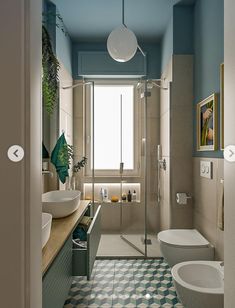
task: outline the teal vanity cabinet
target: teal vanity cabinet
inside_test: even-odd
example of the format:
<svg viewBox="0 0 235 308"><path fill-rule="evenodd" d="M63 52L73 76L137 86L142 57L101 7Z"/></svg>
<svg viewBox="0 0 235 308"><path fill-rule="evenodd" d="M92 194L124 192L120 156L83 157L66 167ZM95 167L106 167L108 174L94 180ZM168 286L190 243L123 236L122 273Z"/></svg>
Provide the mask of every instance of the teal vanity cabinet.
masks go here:
<svg viewBox="0 0 235 308"><path fill-rule="evenodd" d="M101 205L99 205L93 218L88 230L87 235L87 249L76 249L78 248L73 249L73 276L87 276L87 279L90 280L91 275L96 256L100 240L101 234Z"/></svg>
<svg viewBox="0 0 235 308"><path fill-rule="evenodd" d="M62 308L67 297L72 283L73 276L82 276L86 275L88 280L90 279L97 252L101 234L100 231L100 223L101 205L97 209L87 232L87 249L73 249L72 235L79 222L82 218L84 214L88 215L92 212L90 209L91 205L89 205L85 214L85 211L74 224L72 230L56 256L51 264L44 274L42 280L42 286L43 308ZM62 225L66 219L65 218L61 220ZM60 224L59 220L56 220L57 225Z"/></svg>
<svg viewBox="0 0 235 308"><path fill-rule="evenodd" d="M72 283L72 236L71 234L50 267L44 275L43 278L42 290L43 308L62 308L67 297Z"/></svg>

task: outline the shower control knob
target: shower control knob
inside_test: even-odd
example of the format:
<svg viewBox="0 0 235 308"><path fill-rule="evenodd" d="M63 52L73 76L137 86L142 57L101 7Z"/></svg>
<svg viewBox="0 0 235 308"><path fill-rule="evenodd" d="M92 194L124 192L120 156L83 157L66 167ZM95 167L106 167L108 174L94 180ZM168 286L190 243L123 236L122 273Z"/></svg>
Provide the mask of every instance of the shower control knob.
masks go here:
<svg viewBox="0 0 235 308"><path fill-rule="evenodd" d="M235 162L235 145L227 145L229 146L225 147L224 152L224 159L229 162Z"/></svg>

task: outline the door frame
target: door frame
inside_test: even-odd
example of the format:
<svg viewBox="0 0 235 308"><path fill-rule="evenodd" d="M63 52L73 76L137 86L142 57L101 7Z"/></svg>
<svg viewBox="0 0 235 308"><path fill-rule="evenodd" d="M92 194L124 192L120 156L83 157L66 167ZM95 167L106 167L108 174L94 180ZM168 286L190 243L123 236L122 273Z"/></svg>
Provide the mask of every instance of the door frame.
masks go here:
<svg viewBox="0 0 235 308"><path fill-rule="evenodd" d="M234 34L235 24L234 14L235 10L235 4L234 0L224 0L224 68L225 66L224 75L224 143L225 147L231 144L235 145L235 123L234 119L235 109L234 95L235 73L235 38ZM225 307L227 308L234 307L235 299L234 287L235 267L235 206L234 202L235 198L234 181L235 183L235 163L230 163L224 160L224 173L225 213L224 249L225 269Z"/></svg>
<svg viewBox="0 0 235 308"><path fill-rule="evenodd" d="M11 308L15 307L24 308L42 308L41 238L41 104L41 18L42 4L41 0L12 0L2 2L0 6L0 21L1 55L0 59L1 73L0 79L1 97L0 129L1 133L0 154L0 167L2 178L0 191L1 197L0 232L1 252L0 272L1 280L1 306ZM24 158L19 162L12 162L7 155L8 150L11 145L20 145L24 150Z"/></svg>

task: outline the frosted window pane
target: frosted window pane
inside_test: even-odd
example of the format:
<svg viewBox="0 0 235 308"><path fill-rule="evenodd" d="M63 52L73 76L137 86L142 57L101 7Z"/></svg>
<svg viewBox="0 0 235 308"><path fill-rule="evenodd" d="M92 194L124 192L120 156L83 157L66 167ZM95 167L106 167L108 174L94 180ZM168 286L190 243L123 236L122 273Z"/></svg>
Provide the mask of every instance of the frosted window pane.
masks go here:
<svg viewBox="0 0 235 308"><path fill-rule="evenodd" d="M134 128L133 91L133 86L95 86L94 91L95 96L94 109L94 132L95 169L110 170L119 169L121 158L121 120L120 97L122 95L123 106L122 117L122 160L124 163L124 169L134 169L134 133L133 126Z"/></svg>

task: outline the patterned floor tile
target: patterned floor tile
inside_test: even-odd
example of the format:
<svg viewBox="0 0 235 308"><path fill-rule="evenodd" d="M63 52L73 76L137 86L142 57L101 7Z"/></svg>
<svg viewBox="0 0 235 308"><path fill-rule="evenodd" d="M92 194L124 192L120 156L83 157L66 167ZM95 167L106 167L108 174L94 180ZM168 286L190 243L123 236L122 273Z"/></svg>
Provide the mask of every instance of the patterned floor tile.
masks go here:
<svg viewBox="0 0 235 308"><path fill-rule="evenodd" d="M69 295L65 303L64 308L77 308L81 307L92 308L153 308L171 308L184 308L179 301L172 281L171 271L167 263L162 259L158 259L144 260L140 259L134 260L125 260L96 260L91 280L87 281L86 277L75 277L70 290Z"/></svg>
<svg viewBox="0 0 235 308"><path fill-rule="evenodd" d="M136 298L135 294L131 294L125 293L127 294L120 294L119 296L114 294L113 296L112 303L113 307L119 307L121 304L121 307L136 307Z"/></svg>
<svg viewBox="0 0 235 308"><path fill-rule="evenodd" d="M102 292L97 293L93 292L88 296L87 301L87 306L90 307L112 307L112 295L110 295L104 292L100 293Z"/></svg>

